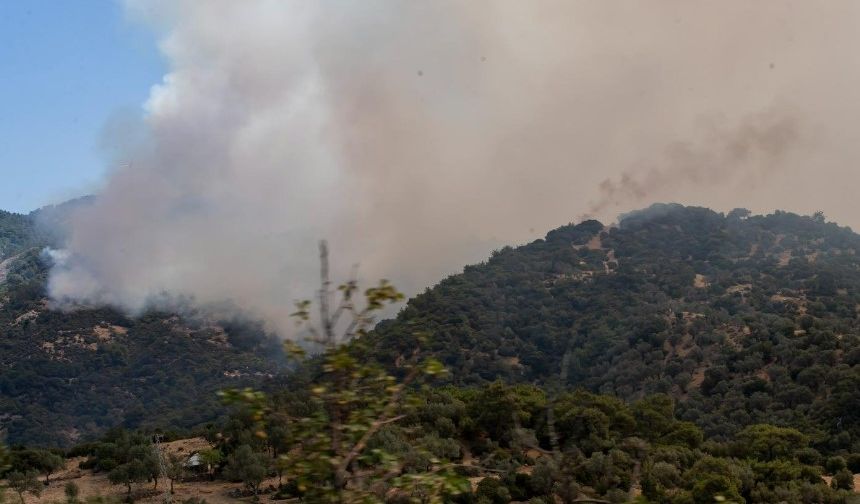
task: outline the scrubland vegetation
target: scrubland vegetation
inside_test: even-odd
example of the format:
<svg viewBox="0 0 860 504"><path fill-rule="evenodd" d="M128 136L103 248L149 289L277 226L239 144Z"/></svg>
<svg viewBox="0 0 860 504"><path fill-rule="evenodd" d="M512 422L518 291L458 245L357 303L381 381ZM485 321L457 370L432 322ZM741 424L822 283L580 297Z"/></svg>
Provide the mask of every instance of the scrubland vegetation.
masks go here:
<svg viewBox="0 0 860 504"><path fill-rule="evenodd" d="M12 446L6 458L7 498L36 493L61 457L81 457L82 468L108 476L119 497L135 498L143 487L182 485L194 479L240 482L241 498L312 502L452 502L456 503L573 502L853 502L854 473L860 472L860 317L860 236L817 215L806 217L780 212L756 217L740 209L724 215L700 208L660 206L625 217L617 228L590 221L553 230L546 238L518 248L507 248L413 298L396 318L372 327L372 315L401 295L385 282L360 294L357 284L346 283L316 329L303 328L313 345L286 344L284 354L295 359L288 370L246 383L198 380L233 364L227 357L261 359L269 339L260 331L241 345L242 325L223 329L223 341L200 327L183 334L184 321L154 313L132 322L106 309L59 314L33 307L39 302L39 255L23 255L12 267L35 271L11 277L5 288L3 358L11 356L0 378L1 400L11 406L7 425L35 424L14 432L29 446L51 447L52 439L66 440L65 451ZM73 382L82 372L76 359L53 358L43 343L61 333L65 324L104 328L112 341L93 341L104 361L101 373L122 389L132 382L143 404L167 400L166 409L143 409L131 416L126 396L112 391L97 400ZM33 413L56 385L62 404L75 404L66 420L70 425L99 404L116 401L115 428L105 434L110 416L76 443L55 435L57 426ZM206 467L189 475L183 460L163 456L167 469L161 469L152 441L158 431L169 438L199 433L210 443L197 454ZM297 304L296 319L310 325L319 302ZM192 418L166 411L185 411L205 403L207 409ZM183 363L165 368L161 345ZM306 358L307 348L326 350ZM37 315L14 322L33 309ZM342 314L341 323L324 323Z"/></svg>

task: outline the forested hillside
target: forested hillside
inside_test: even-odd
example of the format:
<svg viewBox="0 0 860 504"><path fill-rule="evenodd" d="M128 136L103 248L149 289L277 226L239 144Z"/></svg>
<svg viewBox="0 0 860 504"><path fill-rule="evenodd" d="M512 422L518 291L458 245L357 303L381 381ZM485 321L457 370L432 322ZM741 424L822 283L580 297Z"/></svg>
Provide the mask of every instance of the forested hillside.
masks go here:
<svg viewBox="0 0 860 504"><path fill-rule="evenodd" d="M0 261L9 257L32 244L33 232L32 222L29 216L7 212L0 210Z"/></svg>
<svg viewBox="0 0 860 504"><path fill-rule="evenodd" d="M412 299L399 315L342 346L333 344L289 374L278 373L269 357L279 346L254 323L152 313L132 320L108 308L65 313L48 309L44 296L45 266L38 239L18 248L7 267L0 313L0 419L14 441L37 445L62 445L87 440L115 425L140 429L136 434L114 429L98 443L83 443L63 455L88 457L82 465L129 497L147 497L144 487L161 474L151 443L154 430L192 427L207 439L208 479L243 483L233 496L267 493L272 499L301 498L308 502L451 502L469 504L521 502L637 502L708 503L719 497L732 502L855 503L854 473L860 472L860 319L860 236L819 216L804 217L783 212L757 217L739 209L725 215L701 208L660 205L624 216L616 227L592 221L561 227L529 245L497 251L486 263L471 266ZM9 480L48 475L57 461L44 451L18 447L10 452ZM359 324L401 295L385 282L364 292L369 311L352 311ZM347 283L340 292L355 310L357 286ZM308 323L309 304L299 303L295 317ZM285 345L294 358L304 354L297 345ZM220 390L230 406L219 405L215 393ZM26 230L9 244L27 243Z"/></svg>
<svg viewBox="0 0 860 504"><path fill-rule="evenodd" d="M51 310L45 295L47 264L42 248L55 244L56 232L36 225L36 220L62 221L64 206L47 208L30 215L0 213L0 429L9 442L48 446L64 446L96 437L112 426L185 429L216 420L224 414L215 392L229 386L259 385L278 369L279 344L257 324L246 321L152 313L133 319L105 307L67 312Z"/></svg>
<svg viewBox="0 0 860 504"><path fill-rule="evenodd" d="M593 220L559 228L523 247L501 249L484 263L469 267L413 299L395 320L380 324L367 340L379 362L388 362L415 344L415 334L427 332L431 353L442 360L457 384L476 384L497 379L513 382L553 382L560 377L563 384L634 400L650 393L666 393L678 399L678 417L701 426L707 436L726 440L747 425L764 422L799 427L827 448L860 451L860 338L860 236L819 216L805 217L783 212L754 217L740 209L724 215L702 208L660 205L625 216L615 228Z"/></svg>

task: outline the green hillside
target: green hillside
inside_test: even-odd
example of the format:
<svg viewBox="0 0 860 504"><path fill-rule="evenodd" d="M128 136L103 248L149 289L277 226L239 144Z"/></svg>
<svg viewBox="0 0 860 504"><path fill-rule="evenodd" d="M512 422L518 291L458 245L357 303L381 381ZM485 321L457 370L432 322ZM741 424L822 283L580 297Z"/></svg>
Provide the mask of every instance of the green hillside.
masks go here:
<svg viewBox="0 0 860 504"><path fill-rule="evenodd" d="M224 414L215 392L230 386L258 386L278 369L279 344L257 324L236 320L212 320L202 317L150 313L133 320L108 307L67 312L51 310L45 295L47 266L41 252L44 246L53 244L54 235L37 227L36 221L46 217L62 219L62 207L53 207L31 215L0 213L0 385L0 433L5 433L9 442L36 445L65 446L96 437L113 426L186 429L216 420Z"/></svg>
<svg viewBox="0 0 860 504"><path fill-rule="evenodd" d="M64 455L86 457L85 466L109 474L118 484L143 486L160 474L149 443L154 429L199 427L213 447L210 479L243 483L250 499L265 477L278 477L278 486L261 490L273 497L314 502L419 502L432 490L445 502L472 504L520 502L668 502L679 504L729 502L855 503L854 474L860 472L859 236L824 219L780 212L761 217L739 209L725 215L701 208L657 205L623 217L614 228L593 220L552 230L543 240L498 251L485 263L468 267L412 299L395 319L383 322L365 336L309 360L294 373L281 373L269 358L279 345L254 323L152 313L132 320L110 309L52 312L44 299L45 266L38 238L17 249L7 265L0 320L0 421L13 441L36 445L78 445ZM10 471L47 471L43 451L12 449ZM233 401L228 409L215 400L218 389ZM79 444L107 431L101 442ZM139 429L138 434L109 428L116 426ZM235 390L248 385L264 391Z"/></svg>
<svg viewBox="0 0 860 504"><path fill-rule="evenodd" d="M744 426L762 422L796 426L814 434L832 448L860 450L860 262L860 235L822 219L779 212L766 216L750 216L742 209L723 215L704 208L659 205L625 216L618 227L609 228L594 220L550 231L545 238L521 247L500 249L486 263L470 266L411 300L395 320L382 323L368 340L380 362L388 362L415 344L415 333L430 332L432 352L451 370L454 383L469 385L499 379L511 382L546 382L562 374L564 384L633 400L650 393L666 393L678 399L678 417L699 424L710 438L726 439Z"/></svg>

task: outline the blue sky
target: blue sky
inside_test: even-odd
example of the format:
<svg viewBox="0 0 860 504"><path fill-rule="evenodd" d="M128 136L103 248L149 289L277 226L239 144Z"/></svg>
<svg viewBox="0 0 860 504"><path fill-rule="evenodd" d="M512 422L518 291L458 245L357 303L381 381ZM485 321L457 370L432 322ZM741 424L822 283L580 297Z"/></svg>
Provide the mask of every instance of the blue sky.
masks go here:
<svg viewBox="0 0 860 504"><path fill-rule="evenodd" d="M106 122L116 114L139 113L152 85L161 81L165 67L152 34L144 27L126 18L121 3L113 0L4 0L0 2L0 165L0 209L26 213L40 206L92 191L97 186L106 168L107 159L100 147Z"/></svg>

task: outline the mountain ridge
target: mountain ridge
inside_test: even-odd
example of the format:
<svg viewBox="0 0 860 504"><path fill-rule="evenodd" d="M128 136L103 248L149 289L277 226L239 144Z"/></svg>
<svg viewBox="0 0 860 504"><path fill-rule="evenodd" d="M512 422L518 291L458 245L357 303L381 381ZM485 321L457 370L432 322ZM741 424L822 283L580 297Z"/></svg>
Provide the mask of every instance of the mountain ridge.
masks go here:
<svg viewBox="0 0 860 504"><path fill-rule="evenodd" d="M556 380L567 360L564 384L633 400L651 393L667 393L678 399L680 418L698 423L709 436L729 436L746 425L762 422L801 426L849 446L859 441L857 423L860 404L853 390L860 385L860 318L860 237L849 229L825 222L822 215L802 216L780 211L767 216L754 216L742 208L724 215L705 208L659 205L626 215L615 228L591 220L551 230L545 238L517 248L505 247L482 264L469 266L412 299L395 319L382 322L366 341L367 354L384 363L419 343L415 333L434 334L425 348L451 370L452 382L468 385L497 380L543 383Z"/></svg>
<svg viewBox="0 0 860 504"><path fill-rule="evenodd" d="M498 249L486 262L468 266L411 299L395 318L382 321L368 335L354 343L354 352L396 369L397 356L418 346L419 333L430 334L423 351L443 361L454 384L473 385L500 379L515 383L556 383L634 400L653 393L665 393L677 399L679 417L702 427L710 438L728 438L745 426L759 422L795 426L840 448L860 451L856 390L860 385L860 259L860 236L821 217L779 212L759 217L739 208L724 215L705 208L659 205L624 215L614 227L592 220L561 226L525 246ZM279 370L265 356L272 352L274 340L254 323L181 319L172 314L152 312L134 320L108 308L67 313L48 311L44 301L45 267L37 246L16 249L17 259L6 262L7 275L0 312L0 352L5 367L0 376L0 405L7 412L0 421L13 441L66 444L93 436L111 426L189 428L220 415L214 391L232 385L264 386ZM48 428L59 433L87 424L83 433L42 440L47 427L29 419L47 417L60 418ZM62 360L67 352L102 367L90 374ZM70 386L78 376L87 376L99 394L92 395ZM118 406L91 413L82 403L108 401ZM178 356L185 356L181 373L167 364ZM195 400L207 404L195 413L183 412ZM151 413L160 400L167 414ZM20 227L21 216L10 221Z"/></svg>

